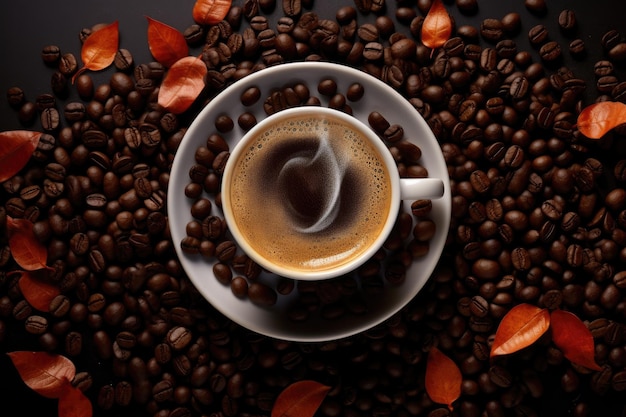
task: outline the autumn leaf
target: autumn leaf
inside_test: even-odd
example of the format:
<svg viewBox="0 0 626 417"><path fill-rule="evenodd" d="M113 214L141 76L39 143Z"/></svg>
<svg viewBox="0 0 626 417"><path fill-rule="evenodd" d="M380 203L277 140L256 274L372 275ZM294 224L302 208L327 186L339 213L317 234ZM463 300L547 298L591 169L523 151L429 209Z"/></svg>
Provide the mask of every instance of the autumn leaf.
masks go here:
<svg viewBox="0 0 626 417"><path fill-rule="evenodd" d="M172 113L179 114L188 109L202 91L205 85L204 78L207 73L207 69L205 64L200 58L189 56L181 59L174 64L168 71L161 85L158 95L158 103Z"/></svg>
<svg viewBox="0 0 626 417"><path fill-rule="evenodd" d="M49 398L58 398L62 396L67 389L71 386L71 382L75 375L75 366L70 360L63 356L44 352L18 351L7 353L13 363L21 378L27 386L42 396Z"/></svg>
<svg viewBox="0 0 626 417"><path fill-rule="evenodd" d="M441 0L434 0L423 22L421 32L421 39L423 44L429 48L434 49L442 46L450 37L452 33L452 21L446 9Z"/></svg>
<svg viewBox="0 0 626 417"><path fill-rule="evenodd" d="M594 360L595 350L593 336L589 330L585 325L575 314L560 310L554 310L551 314L551 321L552 339L556 346L563 352L564 356L572 362L590 369L597 370L602 369Z"/></svg>
<svg viewBox="0 0 626 417"><path fill-rule="evenodd" d="M92 33L83 43L81 51L81 58L84 66L73 75L72 83L79 74L86 70L98 71L106 68L113 63L119 46L119 24L117 21L100 29Z"/></svg>
<svg viewBox="0 0 626 417"><path fill-rule="evenodd" d="M194 21L199 24L206 25L212 25L218 23L224 19L228 13L231 6L232 0L197 0L193 7L192 14Z"/></svg>
<svg viewBox="0 0 626 417"><path fill-rule="evenodd" d="M26 164L29 160L32 154L37 147L42 133L23 130L8 131L0 132L0 182L3 182L10 178L20 171Z"/></svg>
<svg viewBox="0 0 626 417"><path fill-rule="evenodd" d="M430 350L428 355L426 368L425 381L425 389L431 400L438 403L447 405L452 412L452 403L459 398L461 391L462 377L461 372L457 365L447 356L436 347L433 346Z"/></svg>
<svg viewBox="0 0 626 417"><path fill-rule="evenodd" d="M38 310L48 312L50 303L56 296L60 294L60 290L58 286L46 282L41 275L40 271L21 271L21 276L18 281L18 283L21 293L29 304Z"/></svg>
<svg viewBox="0 0 626 417"><path fill-rule="evenodd" d="M522 349L530 345L540 338L548 329L550 325L550 316L549 311L532 305L523 303L512 308L503 318L496 332L495 339L491 348L491 356L501 355L513 353Z"/></svg>
<svg viewBox="0 0 626 417"><path fill-rule="evenodd" d="M330 387L315 381L309 380L302 380L294 383L285 388L278 396L271 411L271 417L312 417L319 407L330 389Z"/></svg>
<svg viewBox="0 0 626 417"><path fill-rule="evenodd" d="M577 119L577 127L580 132L587 137L593 139L599 139L612 129L621 124L626 123L626 104L619 102L613 102L607 101L590 105L582 110Z"/></svg>
<svg viewBox="0 0 626 417"><path fill-rule="evenodd" d="M58 417L90 417L93 415L93 411L91 403L81 390L71 385L70 385L59 398L58 409Z"/></svg>
<svg viewBox="0 0 626 417"><path fill-rule="evenodd" d="M47 268L46 264L47 258L47 249L36 237L33 230L33 224L29 220L23 219L17 219L7 216L7 229L9 240L9 246L12 255L17 264L22 268L28 271L32 271L40 269Z"/></svg>
<svg viewBox="0 0 626 417"><path fill-rule="evenodd" d="M189 49L185 39L181 32L174 28L166 24L146 16L148 23L148 43L150 51L155 60L167 67L171 67L175 62L184 57L189 55Z"/></svg>

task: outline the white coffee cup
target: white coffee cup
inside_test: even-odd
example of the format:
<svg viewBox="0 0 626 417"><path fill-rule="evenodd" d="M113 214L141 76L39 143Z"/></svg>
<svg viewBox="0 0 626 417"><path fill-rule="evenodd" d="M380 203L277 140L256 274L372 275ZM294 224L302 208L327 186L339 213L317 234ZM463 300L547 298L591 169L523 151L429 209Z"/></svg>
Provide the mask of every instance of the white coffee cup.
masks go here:
<svg viewBox="0 0 626 417"><path fill-rule="evenodd" d="M244 135L232 151L224 170L221 195L224 216L230 232L242 251L263 268L280 276L301 280L315 280L333 278L353 271L369 259L380 249L392 230L398 214L401 200L436 199L444 195L444 182L438 178L400 178L395 161L385 144L372 129L348 114L325 107L306 106L283 110L265 118Z"/></svg>

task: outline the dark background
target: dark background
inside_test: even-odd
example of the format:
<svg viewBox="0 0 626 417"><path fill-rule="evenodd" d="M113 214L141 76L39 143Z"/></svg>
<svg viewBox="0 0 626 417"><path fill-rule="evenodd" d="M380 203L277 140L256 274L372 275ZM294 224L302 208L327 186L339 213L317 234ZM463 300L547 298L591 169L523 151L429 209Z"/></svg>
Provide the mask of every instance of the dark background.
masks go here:
<svg viewBox="0 0 626 417"><path fill-rule="evenodd" d="M80 44L78 36L81 29L99 23L108 23L118 20L120 24L120 47L131 51L137 64L151 61L146 35L147 23L145 16L150 16L182 31L193 23L191 11L195 0L32 0L28 1L1 2L0 11L0 92L0 131L22 129L15 111L8 106L5 96L8 87L19 86L24 90L28 100L34 100L39 94L50 93L50 78L55 69L45 65L40 57L41 47L52 44L58 45L64 53L71 52L80 57ZM516 38L518 49L532 51L537 61L536 50L529 46L527 35L529 29L540 22L548 27L551 39L559 41L564 49L564 63L588 83L587 104L596 96L593 64L603 56L600 40L604 32L614 28L626 34L626 1L616 0L567 1L547 0L548 10L544 16L533 15L525 9L523 0L478 0L480 10L474 15L462 15L452 1L448 0L446 6L458 25L473 24L478 26L484 18L500 18L514 10L522 15L522 29ZM34 415L45 416L56 415L56 401L43 399L30 391L24 386L5 355L0 356L0 415L6 417L15 415L28 416ZM560 31L557 24L557 15L566 7L575 10L578 22L576 33L567 36ZM354 5L351 0L334 1L315 0L314 11L324 18L334 18L335 12L341 5ZM567 44L576 37L583 39L586 45L587 55L584 60L573 60L567 50ZM0 345L0 353L19 348L20 343L9 334ZM107 82L113 69L92 74L97 84ZM396 0L387 0L387 13L392 17L396 6ZM375 16L360 17L358 22L373 21ZM408 33L408 26L397 25L396 30ZM557 408L549 415L566 415ZM607 412L606 417L617 415L615 408ZM624 67L617 69L623 81ZM37 123L27 129L39 130ZM71 100L76 97L73 92L67 99ZM233 4L242 4L242 0L237 0Z"/></svg>

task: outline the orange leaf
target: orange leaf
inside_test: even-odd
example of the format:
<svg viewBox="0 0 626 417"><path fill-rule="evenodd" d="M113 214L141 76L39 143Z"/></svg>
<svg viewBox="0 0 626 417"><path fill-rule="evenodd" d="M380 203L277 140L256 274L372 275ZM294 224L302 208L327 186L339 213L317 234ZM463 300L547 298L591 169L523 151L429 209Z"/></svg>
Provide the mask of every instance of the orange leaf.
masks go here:
<svg viewBox="0 0 626 417"><path fill-rule="evenodd" d="M422 43L429 48L434 49L443 45L450 37L452 33L452 22L446 9L441 0L434 0L428 13L423 22L421 34Z"/></svg>
<svg viewBox="0 0 626 417"><path fill-rule="evenodd" d="M285 388L278 396L271 412L271 417L312 417L319 407L330 389L330 387L311 380L302 380L294 383Z"/></svg>
<svg viewBox="0 0 626 417"><path fill-rule="evenodd" d="M576 315L572 313L560 310L554 310L551 314L551 321L552 339L555 344L563 353L566 358L579 365L595 370L600 370L601 368L595 361L594 357L595 353L594 342L592 334L582 321Z"/></svg>
<svg viewBox="0 0 626 417"><path fill-rule="evenodd" d="M29 160L32 154L37 147L42 133L23 130L10 131L0 132L0 182L6 181L20 171L26 164Z"/></svg>
<svg viewBox="0 0 626 417"><path fill-rule="evenodd" d="M612 102L608 101L593 104L588 106L582 110L577 119L577 126L579 131L587 137L593 139L599 139L612 129L621 124L626 123L626 104L619 102Z"/></svg>
<svg viewBox="0 0 626 417"><path fill-rule="evenodd" d="M9 246L14 259L23 269L31 271L46 268L47 254L47 249L36 237L33 230L33 224L29 220L23 219L14 219L7 215L7 230L9 238Z"/></svg>
<svg viewBox="0 0 626 417"><path fill-rule="evenodd" d="M232 0L197 0L193 7L192 14L194 21L199 24L208 25L213 25L223 20L226 16L231 6Z"/></svg>
<svg viewBox="0 0 626 417"><path fill-rule="evenodd" d="M491 356L509 354L520 350L530 345L540 338L547 330L550 324L550 316L549 311L529 304L519 304L511 309L503 318L496 332L495 338L491 350Z"/></svg>
<svg viewBox="0 0 626 417"><path fill-rule="evenodd" d="M119 46L119 25L117 21L100 29L92 33L85 41L82 46L81 53L81 58L83 62L83 67L73 76L72 81L81 73L86 70L98 71L106 68L113 63Z"/></svg>
<svg viewBox="0 0 626 417"><path fill-rule="evenodd" d="M204 78L207 73L207 68L204 62L200 58L189 56L181 59L172 66L167 73L161 85L158 95L158 103L172 113L179 114L188 109L202 91L205 85Z"/></svg>
<svg viewBox="0 0 626 417"><path fill-rule="evenodd" d="M25 384L34 391L43 396L49 398L57 398L61 397L71 384L71 380L75 377L75 368L72 362L64 356L42 352L18 351L7 353Z"/></svg>
<svg viewBox="0 0 626 417"><path fill-rule="evenodd" d="M59 398L58 409L58 417L90 417L93 415L93 411L91 403L81 390L75 387L70 385Z"/></svg>
<svg viewBox="0 0 626 417"><path fill-rule="evenodd" d="M36 271L29 272L27 271L22 271L18 283L21 293L30 305L41 311L48 312L50 303L56 296L60 294L60 290L58 286L49 283L42 279Z"/></svg>
<svg viewBox="0 0 626 417"><path fill-rule="evenodd" d="M148 23L148 43L150 51L155 60L167 67L171 67L175 62L189 54L189 49L185 39L181 32L174 28L166 24L146 16Z"/></svg>
<svg viewBox="0 0 626 417"><path fill-rule="evenodd" d="M430 350L428 355L426 368L425 381L425 389L431 400L438 403L447 405L452 412L452 403L461 395L462 373L456 364L436 347L433 346Z"/></svg>

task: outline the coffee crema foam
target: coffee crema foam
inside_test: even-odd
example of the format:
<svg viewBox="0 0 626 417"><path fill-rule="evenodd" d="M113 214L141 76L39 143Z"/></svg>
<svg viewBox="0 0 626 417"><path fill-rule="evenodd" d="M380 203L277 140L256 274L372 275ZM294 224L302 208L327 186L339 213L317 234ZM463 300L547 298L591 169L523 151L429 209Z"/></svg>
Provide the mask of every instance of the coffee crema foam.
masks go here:
<svg viewBox="0 0 626 417"><path fill-rule="evenodd" d="M352 260L368 248L381 232L390 211L391 183L378 150L369 143L367 138L338 119L326 116L293 116L270 127L255 137L236 162L230 193L232 211L239 230L248 242L261 256L282 267L298 271L317 271L333 268Z"/></svg>

